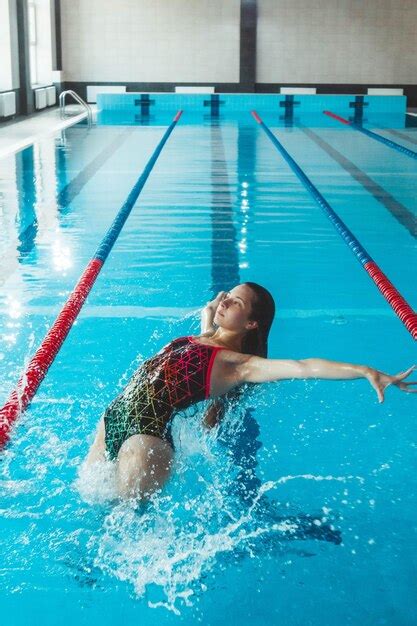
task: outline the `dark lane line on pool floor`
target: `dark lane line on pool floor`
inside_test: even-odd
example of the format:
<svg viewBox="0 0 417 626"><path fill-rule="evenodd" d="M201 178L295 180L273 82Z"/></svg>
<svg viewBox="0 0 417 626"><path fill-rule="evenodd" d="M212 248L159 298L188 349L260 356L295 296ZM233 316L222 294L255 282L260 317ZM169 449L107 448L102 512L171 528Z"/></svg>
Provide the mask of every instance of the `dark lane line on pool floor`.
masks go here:
<svg viewBox="0 0 417 626"><path fill-rule="evenodd" d="M68 208L77 195L81 192L84 187L100 169L106 162L134 131L130 128L119 135L107 146L66 185L58 192L57 197L58 208L60 215L66 215L69 209Z"/></svg>
<svg viewBox="0 0 417 626"><path fill-rule="evenodd" d="M252 109L251 113L256 123L258 123L304 187L327 217L376 286L387 302L415 340L417 340L417 314L373 259L348 227L334 210L326 199L265 123L261 119L256 111Z"/></svg>
<svg viewBox="0 0 417 626"><path fill-rule="evenodd" d="M210 170L211 190L211 210L212 240L211 251L212 255L211 270L211 288L214 295L223 290L228 289L235 284L240 283L239 262L239 257L237 249L237 234L234 222L234 206L233 199L230 189L230 182L220 121L213 116L210 128L210 144L211 166ZM221 181L223 201L219 203L217 188L219 184L219 176Z"/></svg>
<svg viewBox="0 0 417 626"><path fill-rule="evenodd" d="M18 262L23 263L32 252L35 246L38 229L38 221L35 209L36 205L35 168L34 162L33 145L17 153L15 158L16 166L16 173L19 183L17 191L19 203L18 213L16 218ZM120 134L107 146L57 194L58 211L61 216L69 213L68 207L74 199L97 172L124 142L133 131L129 129ZM58 150L57 155L57 163L64 161L58 157L62 152ZM57 178L63 172L57 171Z"/></svg>
<svg viewBox="0 0 417 626"><path fill-rule="evenodd" d="M354 121L349 120L331 111L325 110L323 114L339 122L376 141L410 158L417 160L417 152L410 149L379 134L365 128Z"/></svg>
<svg viewBox="0 0 417 626"><path fill-rule="evenodd" d="M305 134L334 160L371 194L375 199L387 209L390 213L409 233L412 237L417 238L417 217L400 202L351 161L328 143L313 131L305 127L299 126L300 130Z"/></svg>
<svg viewBox="0 0 417 626"><path fill-rule="evenodd" d="M412 144L417 145L417 139L407 136L406 134L394 129L379 129L381 130L406 141Z"/></svg>
<svg viewBox="0 0 417 626"><path fill-rule="evenodd" d="M35 182L35 166L34 147L32 145L25 149L16 153L15 157L16 185L17 189L18 209L15 220L17 232L17 249L19 262L21 261L32 251L38 230L38 222L36 212L36 206L37 198Z"/></svg>
<svg viewBox="0 0 417 626"><path fill-rule="evenodd" d="M183 113L179 110L157 145L139 177L136 181L100 243L96 251L85 268L81 276L52 325L45 336L41 344L27 365L3 407L0 408L0 450L8 443L13 424L26 409L35 395L73 325L104 264L112 249L142 190L147 181L158 158Z"/></svg>

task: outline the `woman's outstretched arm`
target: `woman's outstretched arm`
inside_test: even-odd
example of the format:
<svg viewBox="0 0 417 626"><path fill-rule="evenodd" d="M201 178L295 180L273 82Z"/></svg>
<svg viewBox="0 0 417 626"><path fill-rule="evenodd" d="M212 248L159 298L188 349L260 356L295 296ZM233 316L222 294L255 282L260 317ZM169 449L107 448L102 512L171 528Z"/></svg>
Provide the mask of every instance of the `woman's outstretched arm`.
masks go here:
<svg viewBox="0 0 417 626"><path fill-rule="evenodd" d="M397 386L401 391L416 393L417 389L410 389L411 384L416 386L417 382L403 382L415 368L415 365L405 371L394 375L390 375L367 366L333 361L317 358L312 358L300 360L282 360L268 359L252 356L246 356L238 366L238 377L240 382L247 382L258 383L288 379L323 379L342 380L364 378L368 380L377 393L379 401L383 402L385 389L391 384Z"/></svg>

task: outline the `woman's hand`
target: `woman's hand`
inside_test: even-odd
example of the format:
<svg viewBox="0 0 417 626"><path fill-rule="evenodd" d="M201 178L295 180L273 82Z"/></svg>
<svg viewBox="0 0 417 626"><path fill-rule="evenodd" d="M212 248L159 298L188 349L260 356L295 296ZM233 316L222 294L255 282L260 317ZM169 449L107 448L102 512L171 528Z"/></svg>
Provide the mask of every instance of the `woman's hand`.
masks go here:
<svg viewBox="0 0 417 626"><path fill-rule="evenodd" d="M208 302L206 306L202 309L201 314L201 332L204 333L210 332L214 332L215 329L213 325L213 321L217 308L222 300L226 297L226 292L221 291L212 301Z"/></svg>
<svg viewBox="0 0 417 626"><path fill-rule="evenodd" d="M226 297L226 293L228 293L224 291L220 291L216 297L211 301L207 303L205 308L208 309L212 310L214 313L217 309L217 308L222 300Z"/></svg>
<svg viewBox="0 0 417 626"><path fill-rule="evenodd" d="M417 385L417 381L402 382L417 368L414 365L405 371L392 376L380 371L368 367L365 376L376 391L380 403L384 402L384 393L386 388L391 385L395 385L402 391L410 393L416 393L417 389L411 389L410 385Z"/></svg>

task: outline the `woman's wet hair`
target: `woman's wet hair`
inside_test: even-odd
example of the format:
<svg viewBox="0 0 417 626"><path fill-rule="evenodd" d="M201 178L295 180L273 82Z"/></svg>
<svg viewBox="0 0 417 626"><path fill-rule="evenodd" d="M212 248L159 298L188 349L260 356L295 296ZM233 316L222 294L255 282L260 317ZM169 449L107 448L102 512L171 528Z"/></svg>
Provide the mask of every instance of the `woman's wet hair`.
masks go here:
<svg viewBox="0 0 417 626"><path fill-rule="evenodd" d="M269 291L257 283L249 282L245 282L244 284L252 290L253 295L251 303L251 312L249 316L249 320L258 322L257 327L247 332L242 341L242 353L249 354L266 358L268 353L268 337L275 313L275 303L273 298ZM223 407L218 417L219 421L227 404L240 404L243 398L247 396L249 389L257 385L248 383L230 391L225 397Z"/></svg>
<svg viewBox="0 0 417 626"><path fill-rule="evenodd" d="M250 354L266 358L268 351L268 337L275 313L275 305L274 300L269 291L257 283L249 282L243 283L250 288L254 295L251 304L251 311L249 319L258 323L257 327L247 332L242 342L242 352L246 354Z"/></svg>

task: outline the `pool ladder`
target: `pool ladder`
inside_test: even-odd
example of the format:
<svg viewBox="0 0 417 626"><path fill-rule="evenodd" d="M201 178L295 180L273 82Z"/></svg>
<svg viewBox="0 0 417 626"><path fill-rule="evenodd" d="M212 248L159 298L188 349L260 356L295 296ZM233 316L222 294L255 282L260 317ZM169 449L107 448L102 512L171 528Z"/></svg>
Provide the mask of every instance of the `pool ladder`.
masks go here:
<svg viewBox="0 0 417 626"><path fill-rule="evenodd" d="M69 95L75 100L86 110L87 114L87 120L89 129L92 125L93 121L93 115L91 107L73 90L66 90L61 93L59 97L59 101L60 115L62 119L64 119L70 116L66 112L66 96Z"/></svg>

